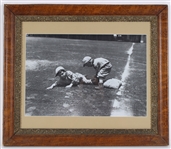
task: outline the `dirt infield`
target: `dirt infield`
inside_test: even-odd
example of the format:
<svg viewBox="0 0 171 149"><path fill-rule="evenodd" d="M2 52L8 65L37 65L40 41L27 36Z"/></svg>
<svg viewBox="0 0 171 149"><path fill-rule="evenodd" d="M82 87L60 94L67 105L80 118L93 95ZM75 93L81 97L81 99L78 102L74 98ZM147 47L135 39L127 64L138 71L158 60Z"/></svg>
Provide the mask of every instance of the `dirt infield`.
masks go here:
<svg viewBox="0 0 171 149"><path fill-rule="evenodd" d="M82 61L83 57L88 55L94 58L99 57L107 58L113 64L112 71L106 79L113 78L122 79L122 75L125 69L125 67L128 61L128 51L133 43L129 42L99 41L89 40L63 39L57 38L33 37L27 37L26 48L26 87L25 110L25 114L28 116L146 116L146 47L146 43L138 43L134 44L133 52L129 60L129 67L127 67L127 77L125 78L123 87L121 91L121 95L117 95L114 89L105 88L102 90L95 90L94 85L81 85L67 89L63 87L57 87L51 90L46 90L46 88L56 81L55 74L55 68L61 65L68 70L81 73L90 78L94 77L95 71L93 68L83 67Z"/></svg>

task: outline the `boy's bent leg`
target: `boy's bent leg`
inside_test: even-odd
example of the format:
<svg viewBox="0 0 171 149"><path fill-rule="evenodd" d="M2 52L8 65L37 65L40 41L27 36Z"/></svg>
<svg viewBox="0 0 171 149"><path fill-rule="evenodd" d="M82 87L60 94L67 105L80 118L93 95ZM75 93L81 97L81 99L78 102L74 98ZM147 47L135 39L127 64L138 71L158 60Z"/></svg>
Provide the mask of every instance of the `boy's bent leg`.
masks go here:
<svg viewBox="0 0 171 149"><path fill-rule="evenodd" d="M103 79L101 78L99 78L99 83L97 87L94 88L97 89L100 90L98 89L103 89Z"/></svg>

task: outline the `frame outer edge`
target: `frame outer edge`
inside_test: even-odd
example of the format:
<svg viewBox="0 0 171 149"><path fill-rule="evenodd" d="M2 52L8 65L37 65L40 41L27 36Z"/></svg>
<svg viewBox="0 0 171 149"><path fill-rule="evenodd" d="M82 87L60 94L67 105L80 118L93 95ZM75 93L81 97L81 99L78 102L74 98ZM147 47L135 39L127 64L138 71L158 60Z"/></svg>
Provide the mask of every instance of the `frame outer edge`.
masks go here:
<svg viewBox="0 0 171 149"><path fill-rule="evenodd" d="M12 4L8 5L9 10L10 9L17 15L62 15L138 15L155 15L159 13L160 13L161 10L165 8L166 5L112 5L106 4L108 5L100 4L84 4L86 5L78 4L37 4L19 5ZM41 8L43 7L44 9ZM67 6L67 10L66 8Z"/></svg>
<svg viewBox="0 0 171 149"><path fill-rule="evenodd" d="M15 136L14 131L14 126L11 124L14 124L14 76L15 44L15 13L14 13L9 9L7 5L5 5L4 10L5 16L4 41L5 50L4 55L5 56L4 61L4 107L3 112L4 112L3 116L4 124L3 129L4 127L3 134L3 139L4 145L16 145L17 141L17 136ZM167 39L168 34L167 32L168 26L167 28L168 19L167 17L168 13L168 9L167 7L161 11L158 15L159 23L158 21L159 27L159 43L158 54L159 63L158 68L159 76L158 80L159 85L158 92L159 90L158 109L158 120L159 136L155 136L150 142L149 144L163 144L167 145L169 141L168 132L168 86L167 81L168 83L168 76L167 69L168 64L167 59L168 61L167 54L168 54ZM104 143L100 142L104 145L105 143L112 144L112 142L108 142L110 139L109 140L105 137L107 142ZM83 143L85 141L87 145L88 143L84 140L85 138L84 136L82 142ZM99 145L100 143L98 142L94 144ZM65 141L61 144L65 145ZM75 142L69 143L72 144L77 143ZM114 138L111 135L111 140ZM95 139L94 136L92 140ZM92 145L92 142L89 143ZM60 137L59 140L61 141ZM20 141L19 138L18 141ZM74 140L72 137L71 138ZM153 137L149 138L150 139ZM103 138L98 138L101 139ZM55 142L56 144L56 139ZM142 143L141 141L140 144Z"/></svg>
<svg viewBox="0 0 171 149"><path fill-rule="evenodd" d="M4 145L8 145L8 142L10 139L14 134L14 125L13 127L14 119L14 78L14 43L15 45L14 38L15 31L14 27L15 21L15 17L13 13L8 9L6 5L4 7L4 36L5 34L4 41L4 82L4 96L3 115L4 113L3 120L3 143Z"/></svg>
<svg viewBox="0 0 171 149"><path fill-rule="evenodd" d="M158 48L159 56L158 54L159 62L158 66L159 68L158 72L159 74L158 78L159 82L159 88L158 93L159 91L158 108L158 122L159 134L165 142L167 146L169 143L169 135L168 130L169 132L169 128L168 123L169 125L168 116L168 40L168 7L167 7L158 15L159 21L159 43Z"/></svg>

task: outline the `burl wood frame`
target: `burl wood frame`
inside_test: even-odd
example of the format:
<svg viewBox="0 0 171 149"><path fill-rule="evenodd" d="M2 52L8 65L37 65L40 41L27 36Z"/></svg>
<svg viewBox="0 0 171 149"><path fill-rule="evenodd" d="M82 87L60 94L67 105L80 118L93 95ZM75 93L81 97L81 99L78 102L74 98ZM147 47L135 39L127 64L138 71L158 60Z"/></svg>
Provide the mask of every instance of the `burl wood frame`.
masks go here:
<svg viewBox="0 0 171 149"><path fill-rule="evenodd" d="M164 5L115 5L117 6L111 5L5 5L4 8L5 19L4 30L4 48L5 52L4 59L4 94L3 133L3 142L5 146L156 146L167 145L169 144L168 115L168 47L168 6ZM14 77L15 53L15 17L19 15L34 16L44 16L57 15L88 16L92 15L125 16L156 16L158 21L158 52L157 56L158 60L158 91L157 124L157 128L158 130L156 134L111 134L113 133L105 134L71 134L28 134L19 134L14 131L14 94L15 86L14 81L15 75Z"/></svg>

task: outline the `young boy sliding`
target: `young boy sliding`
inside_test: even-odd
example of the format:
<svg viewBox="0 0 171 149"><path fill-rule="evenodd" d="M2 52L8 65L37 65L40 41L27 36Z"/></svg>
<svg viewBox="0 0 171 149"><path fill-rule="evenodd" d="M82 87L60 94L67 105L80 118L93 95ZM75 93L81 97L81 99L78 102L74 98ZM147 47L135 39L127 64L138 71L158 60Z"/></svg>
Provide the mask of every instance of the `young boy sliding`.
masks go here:
<svg viewBox="0 0 171 149"><path fill-rule="evenodd" d="M57 86L65 86L67 88L71 88L69 87L75 86L82 83L83 84L92 84L92 81L87 79L86 78L85 76L79 73L74 73L68 70L68 72L65 68L61 66L60 66L56 68L55 73L55 77L59 76L59 80L54 83L49 87L46 89L49 89L47 90L52 89Z"/></svg>

